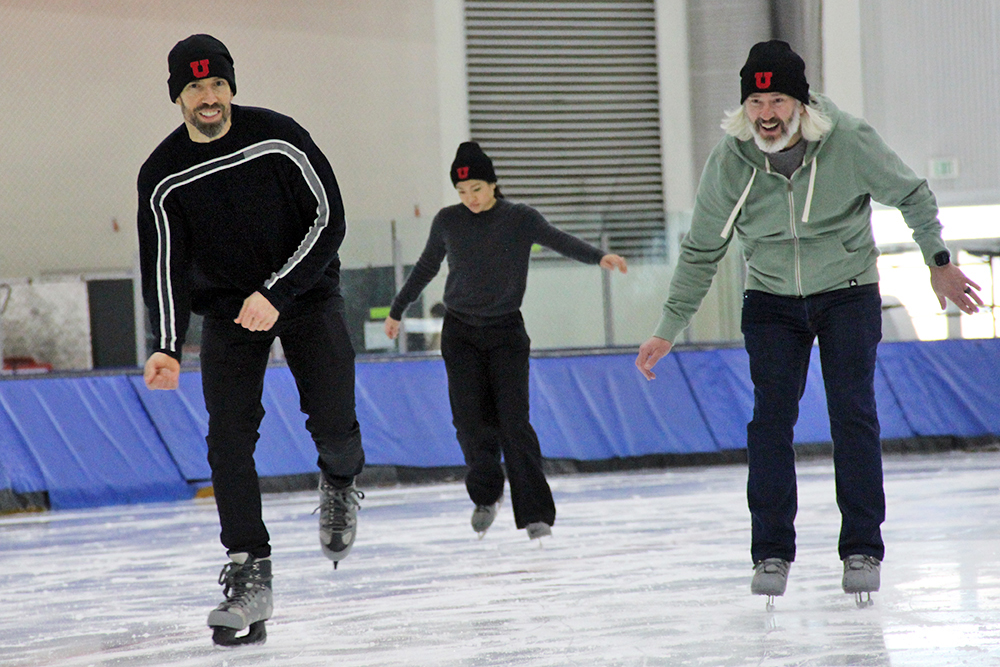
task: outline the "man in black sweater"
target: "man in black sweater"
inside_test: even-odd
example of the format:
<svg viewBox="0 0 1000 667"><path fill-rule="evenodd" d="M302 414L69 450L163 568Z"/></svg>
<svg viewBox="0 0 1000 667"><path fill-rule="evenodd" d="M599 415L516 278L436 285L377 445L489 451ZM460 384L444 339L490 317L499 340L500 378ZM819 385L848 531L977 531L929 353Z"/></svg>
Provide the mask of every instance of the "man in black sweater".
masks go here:
<svg viewBox="0 0 1000 667"><path fill-rule="evenodd" d="M212 480L221 523L221 540L230 558L220 578L227 599L208 616L219 644L259 642L265 639L264 623L272 609L269 536L261 516L261 497L253 456L263 413L261 398L271 344L280 336L285 357L299 389L302 409L319 454L321 515L319 532L322 550L335 564L348 555L354 541L359 497L353 481L363 468L364 456L354 402L354 352L345 326L339 283L339 247L345 235L345 218L339 188L328 161L303 128L286 116L264 109L232 105L236 89L233 58L221 41L207 35L194 35L178 43L168 55L170 99L180 106L184 121L152 153L140 170L138 222L143 292L157 344L145 367L145 383L151 389L177 389L181 354L191 311L204 316L200 362L204 395L209 417L207 441ZM234 636L249 625L248 635Z"/></svg>

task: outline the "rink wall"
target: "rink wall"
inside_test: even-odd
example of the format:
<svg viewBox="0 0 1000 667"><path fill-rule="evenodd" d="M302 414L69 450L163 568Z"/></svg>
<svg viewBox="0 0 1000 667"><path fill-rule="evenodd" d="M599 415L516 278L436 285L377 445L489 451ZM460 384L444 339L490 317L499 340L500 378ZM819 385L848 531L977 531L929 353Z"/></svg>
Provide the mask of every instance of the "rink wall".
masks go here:
<svg viewBox="0 0 1000 667"><path fill-rule="evenodd" d="M182 372L178 392L148 392L139 375L44 377L0 380L0 511L38 507L68 508L189 498L210 479L204 439L207 421L198 371ZM634 352L567 356L536 356L531 363L531 417L547 459L594 463L719 454L745 449L745 430L752 413L752 391L746 354L741 348L675 351L657 364L657 380L647 383L633 367ZM931 438L970 440L1000 437L1000 339L886 343L879 347L876 388L883 441L905 442ZM355 392L368 465L421 469L460 467L463 462L451 422L445 372L441 358L358 360ZM316 452L304 427L294 380L285 366L268 369L263 400L266 413L255 458L262 479L315 474ZM815 349L795 435L797 444L829 443L830 437L818 353Z"/></svg>

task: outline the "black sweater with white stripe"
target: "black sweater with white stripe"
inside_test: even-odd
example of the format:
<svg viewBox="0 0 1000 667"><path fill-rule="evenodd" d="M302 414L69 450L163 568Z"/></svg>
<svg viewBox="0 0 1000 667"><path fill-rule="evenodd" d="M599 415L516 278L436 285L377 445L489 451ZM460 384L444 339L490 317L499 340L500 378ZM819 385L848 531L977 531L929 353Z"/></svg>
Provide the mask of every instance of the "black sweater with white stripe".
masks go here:
<svg viewBox="0 0 1000 667"><path fill-rule="evenodd" d="M307 132L292 119L269 110L232 105L232 124L226 135L207 143L192 142L184 124L171 133L152 153L140 170L138 181L138 228L143 292L158 350L179 359L191 313L235 319L245 298L258 290L285 316L300 305L339 297L339 250L346 228L341 195L331 166Z"/></svg>

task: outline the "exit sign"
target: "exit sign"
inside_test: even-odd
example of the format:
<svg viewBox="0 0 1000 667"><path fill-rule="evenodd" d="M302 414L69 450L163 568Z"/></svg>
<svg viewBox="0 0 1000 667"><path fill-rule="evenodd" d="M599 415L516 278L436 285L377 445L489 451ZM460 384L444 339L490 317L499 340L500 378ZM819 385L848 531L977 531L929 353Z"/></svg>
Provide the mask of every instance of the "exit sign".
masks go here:
<svg viewBox="0 0 1000 667"><path fill-rule="evenodd" d="M929 177L933 179L955 179L959 176L958 162L957 158L951 157L946 158L934 158L929 161Z"/></svg>

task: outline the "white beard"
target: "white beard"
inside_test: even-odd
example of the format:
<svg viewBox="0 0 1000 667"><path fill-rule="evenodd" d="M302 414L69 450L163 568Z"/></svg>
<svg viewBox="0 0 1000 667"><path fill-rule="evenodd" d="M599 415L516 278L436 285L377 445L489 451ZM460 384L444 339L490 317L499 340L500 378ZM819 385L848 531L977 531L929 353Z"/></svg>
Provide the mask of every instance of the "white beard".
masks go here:
<svg viewBox="0 0 1000 667"><path fill-rule="evenodd" d="M785 149L799 130L800 126L800 111L796 106L792 117L784 131L781 135L774 139L768 139L760 135L755 124L751 124L751 129L755 143L762 152L769 153L776 153Z"/></svg>

